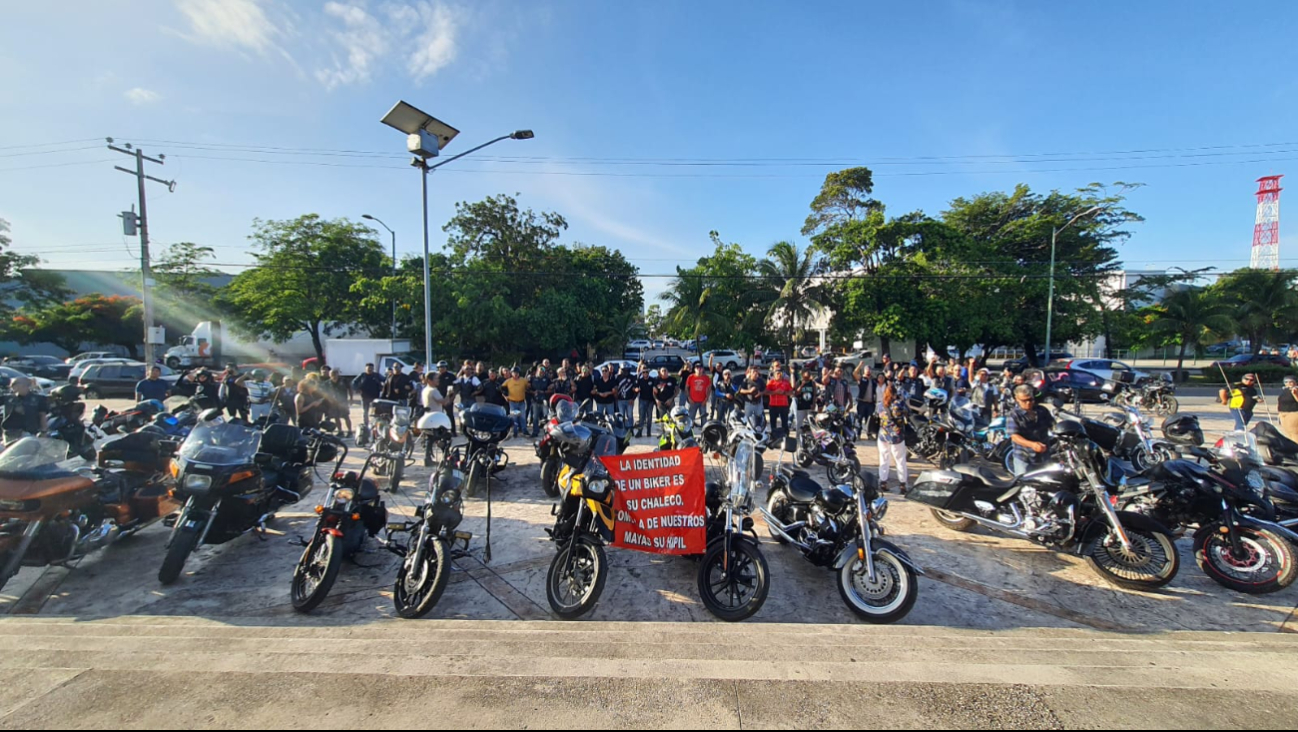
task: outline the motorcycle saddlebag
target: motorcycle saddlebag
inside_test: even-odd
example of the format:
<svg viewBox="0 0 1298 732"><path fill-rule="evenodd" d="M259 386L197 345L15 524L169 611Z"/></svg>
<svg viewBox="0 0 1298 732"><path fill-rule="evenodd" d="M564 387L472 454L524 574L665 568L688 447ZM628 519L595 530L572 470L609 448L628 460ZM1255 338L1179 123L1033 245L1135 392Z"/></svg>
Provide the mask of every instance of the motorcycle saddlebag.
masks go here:
<svg viewBox="0 0 1298 732"><path fill-rule="evenodd" d="M953 471L943 470L922 471L913 487L907 493L907 498L935 508L946 510L957 510L956 499L961 492L961 486L964 476Z"/></svg>
<svg viewBox="0 0 1298 732"><path fill-rule="evenodd" d="M162 443L165 437L154 432L134 432L111 438L104 442L98 454L98 466L105 468L125 469L129 471L147 473L162 469L164 456Z"/></svg>
<svg viewBox="0 0 1298 732"><path fill-rule="evenodd" d="M130 501L132 512L137 519L149 519L164 516L180 508L180 504L170 494L165 484L155 482L151 482L140 489L136 494L132 496Z"/></svg>

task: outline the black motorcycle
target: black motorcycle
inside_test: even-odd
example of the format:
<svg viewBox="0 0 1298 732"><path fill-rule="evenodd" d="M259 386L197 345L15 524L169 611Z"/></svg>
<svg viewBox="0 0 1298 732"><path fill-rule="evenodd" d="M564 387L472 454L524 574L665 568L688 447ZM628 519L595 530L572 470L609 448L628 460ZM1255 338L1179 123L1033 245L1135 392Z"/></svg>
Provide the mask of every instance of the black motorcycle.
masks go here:
<svg viewBox="0 0 1298 732"><path fill-rule="evenodd" d="M1164 374L1159 378L1146 380L1136 385L1123 384L1113 398L1113 402L1121 406L1129 406L1148 410L1159 416L1165 417L1177 414L1179 410L1179 403L1175 395L1176 389L1169 374Z"/></svg>
<svg viewBox="0 0 1298 732"><path fill-rule="evenodd" d="M295 569L291 583L291 598L294 608L300 612L310 612L326 598L336 580L343 559L355 557L362 549L367 536L374 537L387 526L387 511L376 482L366 475L374 456L368 457L360 472L341 470L349 450L341 439L316 431L309 431L312 438L333 446L337 453L328 493L323 503L316 508L319 518L310 541L299 540L305 549Z"/></svg>
<svg viewBox="0 0 1298 732"><path fill-rule="evenodd" d="M859 617L873 623L893 623L906 616L916 601L918 590L917 575L925 574L904 551L884 539L879 523L887 512L888 502L878 494L877 478L872 473L866 476L855 472L845 484L822 487L804 471L779 464L772 477L765 506L761 511L773 540L794 546L813 565L830 569L838 574L838 590L845 604ZM790 438L786 443L785 450L795 447Z"/></svg>
<svg viewBox="0 0 1298 732"><path fill-rule="evenodd" d="M807 468L816 463L825 467L829 482L836 485L848 483L852 475L861 474L861 463L856 453L855 442L857 435L845 413L835 405L831 405L823 411L807 413L797 429L794 459L800 467ZM797 408L795 404L792 418L797 422Z"/></svg>
<svg viewBox="0 0 1298 732"><path fill-rule="evenodd" d="M1127 475L1120 464L1110 466L1110 481L1118 483L1117 508L1145 515L1176 531L1192 529L1196 563L1207 576L1228 589L1251 594L1266 594L1286 588L1298 577L1298 567L1289 541L1298 541L1298 535L1273 522L1275 508L1262 496L1267 487L1258 466L1247 460L1219 457L1199 447L1187 451L1207 462L1208 466L1185 459L1168 460L1154 466L1146 478Z"/></svg>
<svg viewBox="0 0 1298 732"><path fill-rule="evenodd" d="M445 590L451 570L451 559L467 554L472 533L456 530L462 520L465 480L462 455L459 448L451 449L451 435L447 432L438 436L437 445L442 455L438 468L430 477L426 500L416 511L414 520L390 524L386 548L403 558L393 588L393 604L401 617L411 619L423 617L436 605ZM409 537L404 543L393 538L403 534ZM452 549L457 541L462 543L462 549Z"/></svg>
<svg viewBox="0 0 1298 732"><path fill-rule="evenodd" d="M710 481L705 485L706 525L707 547L699 562L697 581L700 597L705 607L717 618L730 622L745 620L758 612L769 595L770 583L769 569L753 529L752 509L753 491L758 485L757 446L751 439L742 439L727 456L722 481Z"/></svg>
<svg viewBox="0 0 1298 732"><path fill-rule="evenodd" d="M1085 557L1095 571L1111 583L1128 589L1151 590L1170 583L1179 569L1179 558L1171 532L1156 520L1141 514L1116 510L1101 476L1109 465L1101 449L1090 440L1081 422L1063 419L1055 427L1053 461L1019 476L1001 476L985 465L960 464L950 470L924 471L907 497L929 505L936 520L950 529L965 531L976 525Z"/></svg>
<svg viewBox="0 0 1298 732"><path fill-rule="evenodd" d="M499 472L509 465L509 457L499 445L510 435L513 423L504 407L486 403L472 405L461 411L460 420L464 434L468 439L464 461L468 471L464 489L469 497L476 497L485 492L489 493L489 480L491 475Z"/></svg>
<svg viewBox="0 0 1298 732"><path fill-rule="evenodd" d="M70 454L88 460L94 460L96 454L95 439L104 437L105 433L93 424L87 426L83 420L86 409L85 401L81 401L82 391L77 385L68 384L51 390L48 396L50 411L45 433L50 438L65 441L68 445Z"/></svg>
<svg viewBox="0 0 1298 732"><path fill-rule="evenodd" d="M948 396L944 389L931 388L921 395L908 400L909 414L904 432L904 439L908 452L915 457L932 462L943 470L959 463L973 458L971 435L976 425L955 419L948 408Z"/></svg>
<svg viewBox="0 0 1298 732"><path fill-rule="evenodd" d="M172 464L177 496L186 501L174 521L158 579L167 585L179 578L188 557L200 544L222 544L253 530L265 530L265 524L281 506L299 501L312 489L311 465L318 461L332 461L337 453L334 444L317 439L307 442L298 428L280 424L272 425L263 432L241 421L225 421L213 411L206 413L181 446Z"/></svg>

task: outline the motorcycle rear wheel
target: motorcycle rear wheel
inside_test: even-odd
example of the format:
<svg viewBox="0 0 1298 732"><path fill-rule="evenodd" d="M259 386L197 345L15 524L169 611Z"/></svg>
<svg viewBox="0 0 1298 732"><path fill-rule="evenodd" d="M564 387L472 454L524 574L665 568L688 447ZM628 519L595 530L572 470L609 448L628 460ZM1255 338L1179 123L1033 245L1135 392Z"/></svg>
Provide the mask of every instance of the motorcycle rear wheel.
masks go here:
<svg viewBox="0 0 1298 732"><path fill-rule="evenodd" d="M158 579L161 584L168 585L176 581L179 577L189 556L197 546L201 534L196 528L192 529L179 528L176 532L167 551L162 565L158 574Z"/></svg>
<svg viewBox="0 0 1298 732"><path fill-rule="evenodd" d="M871 623L880 624L892 623L902 619L909 613L916 601L918 592L918 581L914 571L889 552L876 552L873 558L876 580L871 584L863 560L854 558L838 572L838 590L843 601L857 616Z"/></svg>
<svg viewBox="0 0 1298 732"><path fill-rule="evenodd" d="M580 617L593 609L600 597L606 581L608 572L606 556L602 546L590 540L576 538L559 550L550 565L547 575L546 587L547 599L552 611L561 619L572 620Z"/></svg>
<svg viewBox="0 0 1298 732"><path fill-rule="evenodd" d="M973 520L963 517L958 514L933 508L930 510L934 518L945 527L957 531L966 532L973 528L975 524Z"/></svg>
<svg viewBox="0 0 1298 732"><path fill-rule="evenodd" d="M1180 559L1173 537L1169 533L1139 529L1124 525L1124 529L1131 542L1131 552L1127 553L1112 533L1107 532L1090 541L1082 552L1096 573L1115 586L1133 590L1148 591L1162 587L1171 582L1179 571Z"/></svg>
<svg viewBox="0 0 1298 732"><path fill-rule="evenodd" d="M1195 560L1202 572L1223 587L1247 594L1266 594L1285 589L1298 577L1298 571L1292 547L1272 531L1241 526L1237 528L1244 553L1238 557L1233 554L1228 536L1220 532L1220 522L1197 532L1194 543Z"/></svg>
<svg viewBox="0 0 1298 732"><path fill-rule="evenodd" d="M448 551L443 539L434 536L429 539L421 560L423 568L411 568L408 561L403 561L398 571L394 586L393 598L394 606L399 616L406 619L416 619L425 616L436 605L443 593L449 580ZM409 582L411 569L421 571L422 575ZM414 546L409 550L414 553Z"/></svg>
<svg viewBox="0 0 1298 732"><path fill-rule="evenodd" d="M769 595L770 585L769 569L763 554L755 544L735 537L731 539L727 557L724 537L711 542L699 565L697 579L701 599L706 608L716 617L727 622L743 621L759 611Z"/></svg>
<svg viewBox="0 0 1298 732"><path fill-rule="evenodd" d="M321 532L314 539L305 549L295 569L291 584L291 598L293 606L299 612L308 613L317 607L327 596L336 580L340 568L343 553L338 545L338 537Z"/></svg>
<svg viewBox="0 0 1298 732"><path fill-rule="evenodd" d="M1156 406L1155 413L1160 416L1170 416L1179 413L1179 402L1175 396L1166 395L1160 398Z"/></svg>

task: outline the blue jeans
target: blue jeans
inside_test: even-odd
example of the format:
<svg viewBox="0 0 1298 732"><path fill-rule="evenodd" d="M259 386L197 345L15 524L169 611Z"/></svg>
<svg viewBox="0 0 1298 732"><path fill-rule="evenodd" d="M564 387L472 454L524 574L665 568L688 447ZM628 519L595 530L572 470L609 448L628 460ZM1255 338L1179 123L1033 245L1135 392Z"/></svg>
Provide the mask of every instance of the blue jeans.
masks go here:
<svg viewBox="0 0 1298 732"><path fill-rule="evenodd" d="M1044 453L1034 457L1027 457L1017 451L1011 453L1013 475L1020 476L1027 472L1040 466L1048 453Z"/></svg>
<svg viewBox="0 0 1298 732"><path fill-rule="evenodd" d="M515 435L521 435L525 433L526 406L526 402L509 402L509 414L513 422L515 431Z"/></svg>
<svg viewBox="0 0 1298 732"><path fill-rule="evenodd" d="M708 416L706 402L692 402L688 402L689 414L694 423L696 428L700 428Z"/></svg>
<svg viewBox="0 0 1298 732"><path fill-rule="evenodd" d="M597 403L596 408L597 412L611 416L614 414L615 408L615 403Z"/></svg>
<svg viewBox="0 0 1298 732"><path fill-rule="evenodd" d="M639 400L639 418L636 424L636 432L646 436L650 436L651 426L655 406L653 401Z"/></svg>
<svg viewBox="0 0 1298 732"><path fill-rule="evenodd" d="M1245 412L1241 409L1231 408L1230 412L1235 421L1235 431L1246 431L1248 423L1251 419L1253 415L1252 411Z"/></svg>
<svg viewBox="0 0 1298 732"><path fill-rule="evenodd" d="M544 401L538 400L530 403L528 415L531 435L536 436L545 427L547 420L547 407Z"/></svg>
<svg viewBox="0 0 1298 732"><path fill-rule="evenodd" d="M749 424L757 429L764 429L765 423L765 419L763 406L761 402L753 403L747 401L744 405L744 415L745 419Z"/></svg>
<svg viewBox="0 0 1298 732"><path fill-rule="evenodd" d="M629 430L634 424L634 400L624 400L617 403L618 412L623 416L626 425Z"/></svg>

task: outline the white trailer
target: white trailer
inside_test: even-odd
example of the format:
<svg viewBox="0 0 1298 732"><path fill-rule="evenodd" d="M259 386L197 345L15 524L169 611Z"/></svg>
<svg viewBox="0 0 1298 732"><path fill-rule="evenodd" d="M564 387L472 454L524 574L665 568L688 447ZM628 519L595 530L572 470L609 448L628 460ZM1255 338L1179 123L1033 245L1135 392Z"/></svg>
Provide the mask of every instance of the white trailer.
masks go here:
<svg viewBox="0 0 1298 732"><path fill-rule="evenodd" d="M373 363L378 373L383 374L392 363L400 363L407 374L416 361L411 355L411 344L409 340L345 338L327 339L325 343L325 361L332 369L341 371L344 377L351 377L363 372L366 364Z"/></svg>

